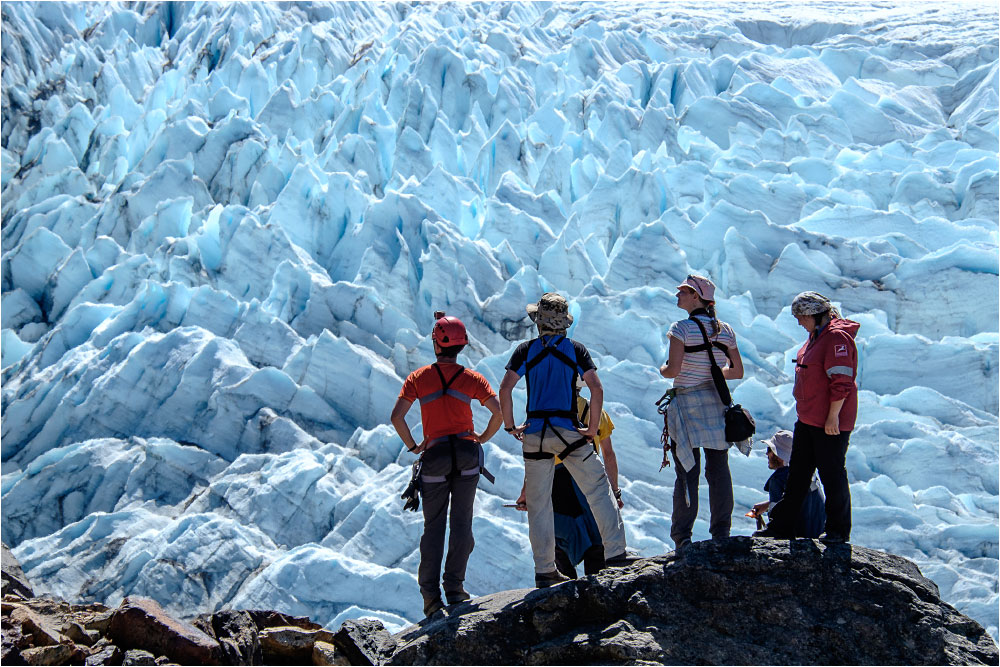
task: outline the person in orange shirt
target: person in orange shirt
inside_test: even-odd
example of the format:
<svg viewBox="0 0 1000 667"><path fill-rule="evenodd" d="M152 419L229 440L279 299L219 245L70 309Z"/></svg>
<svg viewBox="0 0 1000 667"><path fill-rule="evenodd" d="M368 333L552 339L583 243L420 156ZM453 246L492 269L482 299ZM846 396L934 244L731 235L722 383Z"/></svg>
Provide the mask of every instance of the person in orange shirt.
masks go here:
<svg viewBox="0 0 1000 667"><path fill-rule="evenodd" d="M497 397L485 377L458 364L456 358L468 342L466 328L460 319L439 313L432 334L436 362L408 374L391 414L391 422L408 450L420 456L420 494L423 501L424 532L420 542L420 562L418 570L418 582L423 599L425 616L430 616L444 607L441 597L442 582L448 604L455 604L471 598L464 588L466 567L474 545L472 526L473 507L480 473L493 480L483 466L482 445L494 435L503 422ZM419 401L424 438L418 446L405 420L407 412L415 401ZM492 412L484 432L475 433L471 405L471 400L477 400ZM443 578L441 572L445 533L451 504L448 549Z"/></svg>

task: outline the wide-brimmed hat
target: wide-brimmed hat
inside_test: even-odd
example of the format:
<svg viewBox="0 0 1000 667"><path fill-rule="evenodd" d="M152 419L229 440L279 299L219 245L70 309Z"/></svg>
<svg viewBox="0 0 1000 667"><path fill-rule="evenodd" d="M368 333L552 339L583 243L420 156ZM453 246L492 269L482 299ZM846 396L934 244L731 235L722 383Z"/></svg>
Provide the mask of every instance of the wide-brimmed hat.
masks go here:
<svg viewBox="0 0 1000 667"><path fill-rule="evenodd" d="M714 302L715 286L708 278L696 275L688 275L684 281L676 287L687 287L694 290L697 295L704 301Z"/></svg>
<svg viewBox="0 0 1000 667"><path fill-rule="evenodd" d="M543 328L554 330L560 330L567 329L573 322L573 318L568 311L568 303L565 298L557 293L549 292L542 295L537 304L527 304L526 310L531 320Z"/></svg>
<svg viewBox="0 0 1000 667"><path fill-rule="evenodd" d="M762 440L768 450L770 450L787 465L790 461L792 449L793 433L787 430L779 430L769 439Z"/></svg>

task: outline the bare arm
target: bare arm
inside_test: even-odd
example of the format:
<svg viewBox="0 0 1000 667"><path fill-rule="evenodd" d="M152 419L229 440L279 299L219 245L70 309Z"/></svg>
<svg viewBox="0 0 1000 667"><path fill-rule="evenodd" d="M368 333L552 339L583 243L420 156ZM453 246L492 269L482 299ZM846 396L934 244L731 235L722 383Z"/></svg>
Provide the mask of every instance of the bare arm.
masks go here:
<svg viewBox="0 0 1000 667"><path fill-rule="evenodd" d="M685 355L684 348L684 343L680 339L670 336L669 354L667 363L661 366L660 370L660 374L665 378L671 379L677 377L680 373L683 360Z"/></svg>
<svg viewBox="0 0 1000 667"><path fill-rule="evenodd" d="M500 404L495 396L488 399L484 404L491 412L491 417L485 430L475 437L481 444L487 442L499 429L503 422Z"/></svg>
<svg viewBox="0 0 1000 667"><path fill-rule="evenodd" d="M502 419L505 429L509 427L515 427L511 433L516 438L520 440L521 436L526 425L524 424L517 426L513 415L513 407L512 392L514 387L520 378L518 374L508 369L501 382L499 389L499 402Z"/></svg>
<svg viewBox="0 0 1000 667"><path fill-rule="evenodd" d="M603 439L600 444L606 472L608 478L612 489L617 495L620 491L618 477L618 467L617 460L610 436ZM616 498L619 508L622 508L624 504L620 498Z"/></svg>
<svg viewBox="0 0 1000 667"><path fill-rule="evenodd" d="M409 451L413 453L419 453L422 447L417 445L405 420L405 417L412 405L412 401L399 397L392 410L390 420L396 431Z"/></svg>
<svg viewBox="0 0 1000 667"><path fill-rule="evenodd" d="M595 438L599 427L603 404L603 387L595 369L592 369L583 374L583 379L590 391L590 405L589 422L585 429L578 429L582 435L591 439Z"/></svg>
<svg viewBox="0 0 1000 667"><path fill-rule="evenodd" d="M722 370L724 378L731 380L735 380L742 379L744 375L744 369L742 359L738 347L734 346L730 352L729 360L729 364Z"/></svg>

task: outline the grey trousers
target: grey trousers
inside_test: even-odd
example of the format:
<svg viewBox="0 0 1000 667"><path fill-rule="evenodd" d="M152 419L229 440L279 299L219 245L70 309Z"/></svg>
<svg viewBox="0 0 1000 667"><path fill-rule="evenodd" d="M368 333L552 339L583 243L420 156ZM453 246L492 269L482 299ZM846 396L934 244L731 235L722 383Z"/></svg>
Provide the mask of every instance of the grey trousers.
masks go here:
<svg viewBox="0 0 1000 667"><path fill-rule="evenodd" d="M480 474L470 475L455 475L444 482L421 482L421 493L424 521L424 532L420 541L420 563L418 569L418 582L424 601L440 598L440 581L446 594L463 591L467 564L475 544L472 528L474 503ZM423 475L443 475L451 473L454 467L460 470L478 467L478 445L462 440L453 451L448 442L437 445L424 455ZM444 554L446 528L448 528L448 548L442 578L441 565Z"/></svg>
<svg viewBox="0 0 1000 667"><path fill-rule="evenodd" d="M573 451L563 463L586 498L600 531L606 557L617 556L625 552L624 526L603 465L590 444ZM554 458L544 459L525 459L525 480L529 533L536 573L555 572L555 542L552 502L552 486L554 470ZM567 445L548 427L544 440L540 438L541 433L526 434L523 439L523 451L532 453L540 451L559 455ZM569 444L579 439L579 434L574 430L556 428Z"/></svg>
<svg viewBox="0 0 1000 667"><path fill-rule="evenodd" d="M709 489L710 515L710 534L714 539L728 537L730 533L734 501L732 483L729 465L729 449L721 450L693 448L695 462L691 470L684 472L676 456L673 457L676 476L673 494L673 508L671 520L671 538L678 547L691 540L693 528L698 512L698 487L700 475L700 452L705 451L705 474Z"/></svg>

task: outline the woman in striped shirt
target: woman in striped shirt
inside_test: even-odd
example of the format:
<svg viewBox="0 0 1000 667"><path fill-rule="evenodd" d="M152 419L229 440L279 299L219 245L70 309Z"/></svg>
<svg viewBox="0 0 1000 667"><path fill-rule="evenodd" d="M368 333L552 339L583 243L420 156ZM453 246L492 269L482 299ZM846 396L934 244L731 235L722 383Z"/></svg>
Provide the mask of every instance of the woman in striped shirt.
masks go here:
<svg viewBox="0 0 1000 667"><path fill-rule="evenodd" d="M712 353L727 380L742 379L744 371L734 332L729 325L718 320L715 313L714 284L705 277L690 274L678 288L677 305L689 314L689 318L674 323L668 333L670 347L668 362L659 369L663 377L674 380L673 386L677 391L668 409L668 427L676 473L671 524L671 537L678 549L690 543L698 508L698 486L700 474L699 448L704 449L706 476L709 488L710 516L710 532L713 538L729 537L734 504L732 484L728 461L728 450L731 444L725 441L724 407L711 377L711 362L707 354ZM707 349L699 322L712 345Z"/></svg>

